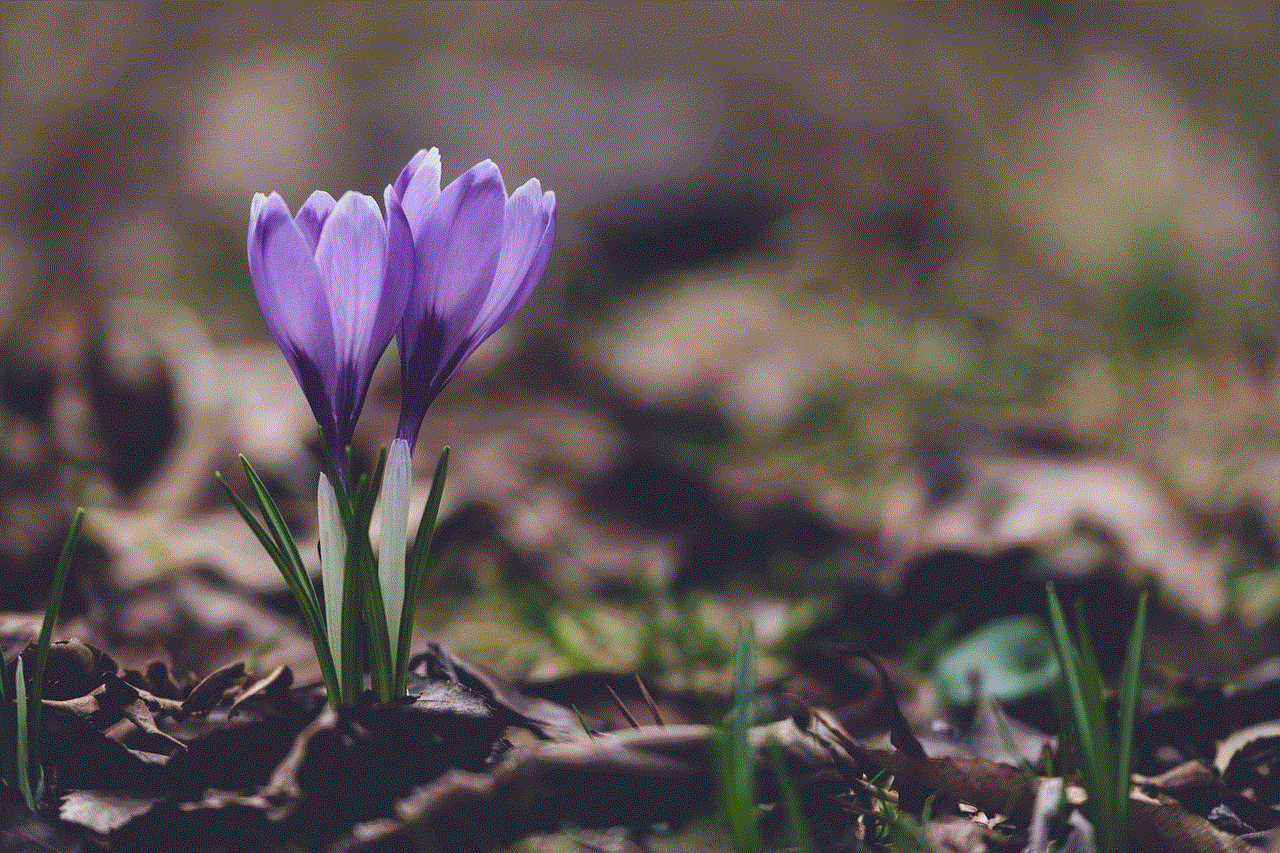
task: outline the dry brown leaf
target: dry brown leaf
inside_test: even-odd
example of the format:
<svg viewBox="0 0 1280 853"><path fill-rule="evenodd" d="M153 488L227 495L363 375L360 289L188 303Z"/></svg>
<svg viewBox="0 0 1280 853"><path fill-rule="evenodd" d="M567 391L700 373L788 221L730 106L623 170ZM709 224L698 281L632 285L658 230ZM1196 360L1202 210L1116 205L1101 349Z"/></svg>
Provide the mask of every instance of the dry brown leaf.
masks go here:
<svg viewBox="0 0 1280 853"><path fill-rule="evenodd" d="M81 825L104 835L118 828L139 815L145 813L164 798L160 796L143 796L114 792L83 790L74 790L66 792L58 812L62 820Z"/></svg>
<svg viewBox="0 0 1280 853"><path fill-rule="evenodd" d="M849 751L891 771L896 777L914 782L952 798L969 803L984 811L1008 814L1020 820L1031 819L1039 779L1029 778L1016 768L979 759L954 758L920 759L889 751L868 748L849 742L844 744ZM1163 795L1151 797L1136 791L1130 798L1131 823L1130 836L1136 850L1146 853L1243 853L1256 850L1245 841L1216 829L1207 820L1182 808L1175 800Z"/></svg>
<svg viewBox="0 0 1280 853"><path fill-rule="evenodd" d="M1115 540L1137 569L1157 577L1166 602L1203 623L1217 623L1226 609L1220 561L1200 542L1187 518L1157 484L1129 463L1097 458L1049 458L959 452L954 459L959 489L937 501L918 472L904 480L886 502L882 535L896 562L885 581L892 586L901 581L901 572L910 558L950 547L989 555L1019 545L1043 545L1059 541L1081 528L1099 529Z"/></svg>
<svg viewBox="0 0 1280 853"><path fill-rule="evenodd" d="M397 819L380 819L357 826L348 837L334 845L337 851L376 849L390 839L430 828L438 822L469 827L480 835L510 841L533 832L554 831L562 814L578 827L636 825L661 821L675 821L715 807L715 729L695 724L628 729L570 743L539 743L516 747L491 771L480 773L455 770L416 790L396 806ZM763 752L776 742L790 765L807 771L854 766L832 736L830 720L814 718L810 730L802 730L790 719L751 729L751 742L761 766L770 766Z"/></svg>

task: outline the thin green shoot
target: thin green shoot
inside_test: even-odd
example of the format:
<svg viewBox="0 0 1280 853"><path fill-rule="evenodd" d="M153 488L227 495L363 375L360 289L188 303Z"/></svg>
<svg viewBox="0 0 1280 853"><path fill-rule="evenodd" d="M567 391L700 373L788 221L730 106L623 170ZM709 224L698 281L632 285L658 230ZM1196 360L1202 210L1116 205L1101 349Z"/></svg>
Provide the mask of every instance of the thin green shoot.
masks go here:
<svg viewBox="0 0 1280 853"><path fill-rule="evenodd" d="M28 700L23 663L23 659L19 657L16 664L15 684L16 712L17 723L15 741L17 785L29 809L34 811L36 799L31 783L29 770L30 766Z"/></svg>
<svg viewBox="0 0 1280 853"><path fill-rule="evenodd" d="M364 690L366 674L378 700L389 703L406 692L414 613L425 577L447 468L448 448L442 451L411 554L399 556L407 565L400 567L393 554L382 576L368 533L389 453L384 448L371 475L362 474L349 484L342 481L321 432L326 471L318 490L321 525L322 573L325 585L323 606L283 517L260 477L244 457L240 457L258 512L254 512L218 474L217 480L287 582L311 636L331 705L352 705ZM407 500L409 471L406 463L391 473L398 479L392 491L394 510ZM405 537L392 535L392 550L399 550Z"/></svg>
<svg viewBox="0 0 1280 853"><path fill-rule="evenodd" d="M996 724L998 734L1004 747L1010 756L1014 758L1020 771L1030 780L1036 780L1036 774L1028 760L1021 752L1016 743L1006 717L1002 709L996 702L988 700L992 714Z"/></svg>
<svg viewBox="0 0 1280 853"><path fill-rule="evenodd" d="M1141 656L1146 624L1147 594L1140 596L1118 687L1117 725L1113 736L1104 714L1102 677L1081 604L1077 604L1075 637L1068 632L1065 618L1052 583L1046 586L1052 636L1064 677L1064 705L1069 721L1064 722L1064 732L1069 730L1088 800L1087 806L1100 853L1124 853L1128 850L1129 808L1133 754L1133 740L1140 675Z"/></svg>
<svg viewBox="0 0 1280 853"><path fill-rule="evenodd" d="M77 508L61 550L48 595L41 630L36 643L35 669L29 685L24 658L20 655L15 663L14 694L14 724L10 735L7 690L4 670L0 667L0 736L0 749L3 753L4 781L20 791L29 809L33 810L43 791L43 774L40 758L41 720L44 681L54 627L59 615L76 545L84 518L84 508Z"/></svg>
<svg viewBox="0 0 1280 853"><path fill-rule="evenodd" d="M387 457L387 448L381 450L372 476L360 476L353 500L352 538L359 538L359 546L348 551L348 559L355 559L357 586L366 625L366 643L371 681L375 694L381 701L388 702L395 698L392 694L394 679L392 673L390 641L380 582L369 534L369 529L377 495L377 484L382 483Z"/></svg>
<svg viewBox="0 0 1280 853"><path fill-rule="evenodd" d="M398 627L396 681L395 688L397 695L404 695L407 685L408 663L414 620L414 614L428 570L430 555L448 468L450 448L446 446L442 449L434 471L428 499L420 519L412 548L408 555L403 608Z"/></svg>
<svg viewBox="0 0 1280 853"><path fill-rule="evenodd" d="M280 572L294 597L312 641L330 702L336 706L342 703L343 697L326 633L324 617L310 577L303 567L277 507L247 459L241 456L241 460L267 526L260 522L246 503L230 486L220 472L215 473L215 478ZM288 541L288 549L280 540L279 531L282 527Z"/></svg>
<svg viewBox="0 0 1280 853"><path fill-rule="evenodd" d="M733 705L723 737L721 751L721 794L730 841L735 853L758 853L761 849L758 825L754 769L755 757L750 738L754 692L755 662L754 631L746 625L739 625L733 671Z"/></svg>
<svg viewBox="0 0 1280 853"><path fill-rule="evenodd" d="M594 740L596 735L587 723L584 717L576 705L571 704L570 707L582 728L588 737L590 739Z"/></svg>
<svg viewBox="0 0 1280 853"><path fill-rule="evenodd" d="M79 507L75 512L57 562L53 580L48 594L45 612L36 648L36 666L31 690L30 731L35 735L31 745L30 765L19 762L18 767L21 776L23 767L30 767L32 772L41 773L39 752L44 681L54 626L58 618L76 546L85 515L84 507ZM39 795L41 786L37 785L35 793Z"/></svg>
<svg viewBox="0 0 1280 853"><path fill-rule="evenodd" d="M769 743L769 755L782 797L790 836L790 846L804 853L813 853L814 848L796 790L788 773L781 747L772 739Z"/></svg>

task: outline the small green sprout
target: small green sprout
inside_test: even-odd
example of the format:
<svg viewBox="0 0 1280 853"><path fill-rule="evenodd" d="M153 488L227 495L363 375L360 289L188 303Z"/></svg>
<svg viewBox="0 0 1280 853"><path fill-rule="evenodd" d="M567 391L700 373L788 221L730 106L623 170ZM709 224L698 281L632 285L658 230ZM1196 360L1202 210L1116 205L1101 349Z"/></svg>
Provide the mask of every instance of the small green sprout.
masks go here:
<svg viewBox="0 0 1280 853"><path fill-rule="evenodd" d="M758 830L758 815L755 791L755 755L750 739L754 693L755 663L754 631L746 625L740 625L737 635L736 652L733 667L733 705L722 737L720 753L722 806L731 844L735 853L755 853L762 848Z"/></svg>
<svg viewBox="0 0 1280 853"><path fill-rule="evenodd" d="M3 783L18 789L29 809L34 810L43 793L43 772L39 756L44 678L51 644L53 627L58 618L76 544L84 518L84 508L77 508L62 548L48 596L42 625L36 646L36 658L34 675L28 682L23 657L18 657L15 666L15 677L12 692L15 702L12 728L9 711L9 690L5 682L6 673L0 668L0 752L3 756Z"/></svg>
<svg viewBox="0 0 1280 853"><path fill-rule="evenodd" d="M1129 812L1134 732L1147 608L1147 595L1145 590L1139 600L1119 683L1116 731L1113 738L1104 713L1102 676L1080 602L1076 601L1076 633L1073 641L1053 585L1049 583L1046 588L1052 635L1064 678L1062 704L1070 723L1064 722L1064 734L1074 747L1088 800L1087 809L1094 828L1097 846L1101 853L1126 853L1128 848Z"/></svg>
<svg viewBox="0 0 1280 853"><path fill-rule="evenodd" d="M345 487L332 457L326 453L327 474L321 476L318 491L323 604L303 563L287 523L259 475L245 458L240 458L262 521L219 473L216 478L284 578L294 596L313 643L330 703L336 706L353 704L364 688L366 674L379 701L390 702L406 693L414 613L427 569L448 464L449 448L443 448L435 470L431 488L408 559L404 556L407 534L404 524L395 522L399 514L407 513L409 477L407 444L397 439L389 456L384 450L371 476L361 474L349 488ZM376 561L368 532L379 493L376 485L381 479L384 510L382 552Z"/></svg>

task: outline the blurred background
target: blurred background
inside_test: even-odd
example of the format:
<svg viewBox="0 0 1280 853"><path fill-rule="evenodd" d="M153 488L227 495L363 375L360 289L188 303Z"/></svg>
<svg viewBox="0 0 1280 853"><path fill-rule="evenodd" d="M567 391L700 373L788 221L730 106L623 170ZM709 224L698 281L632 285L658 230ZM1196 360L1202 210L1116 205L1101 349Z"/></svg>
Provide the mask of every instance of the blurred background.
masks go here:
<svg viewBox="0 0 1280 853"><path fill-rule="evenodd" d="M1035 4L957 5L739 3L607 4L533 2L274 6L7 4L0 10L0 350L0 587L1 633L16 637L41 601L73 505L90 507L90 527L64 633L82 632L130 663L161 654L198 673L234 659L270 657L305 671L311 647L282 621L292 608L282 582L214 485L215 467L234 477L240 451L265 473L314 556L315 424L257 314L244 255L251 194L276 189L295 210L312 190L380 192L418 148L439 146L446 181L486 156L500 164L509 189L534 176L559 199L558 242L543 284L512 324L483 347L428 413L417 462L421 491L437 446L454 447L440 558L422 631L510 675L547 675L589 666L695 677L725 664L735 622L752 619L765 646L785 651L796 637L852 638L926 669L932 653L993 616L1040 608L1049 576L1086 595L1119 644L1138 586L1149 582L1163 602L1149 655L1179 673L1230 673L1277 652L1280 413L1276 352L1280 54L1274 5ZM398 409L397 365L387 353L359 430L365 460L391 437Z"/></svg>

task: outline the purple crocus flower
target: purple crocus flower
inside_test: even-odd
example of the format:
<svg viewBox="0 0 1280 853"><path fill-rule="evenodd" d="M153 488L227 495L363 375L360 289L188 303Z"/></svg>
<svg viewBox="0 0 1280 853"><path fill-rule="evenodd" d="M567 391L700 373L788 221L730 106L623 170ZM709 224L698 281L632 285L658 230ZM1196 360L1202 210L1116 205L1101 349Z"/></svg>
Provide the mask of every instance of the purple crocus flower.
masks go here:
<svg viewBox="0 0 1280 853"><path fill-rule="evenodd" d="M295 219L278 193L254 195L248 233L248 261L256 295L265 323L297 378L334 457L341 480L346 481L345 453L367 394L372 371L401 323L412 282L413 258L408 222L398 206L383 216L374 198L350 191L338 201L318 190L302 205Z"/></svg>
<svg viewBox="0 0 1280 853"><path fill-rule="evenodd" d="M435 149L418 152L384 194L389 217L403 215L411 232L415 259L415 277L398 337L402 365L403 401L397 435L413 447L427 408L466 358L525 303L545 269L554 239L555 196L553 192L543 192L537 179L530 180L508 197L498 167L488 159L474 166L440 191L440 154Z"/></svg>

